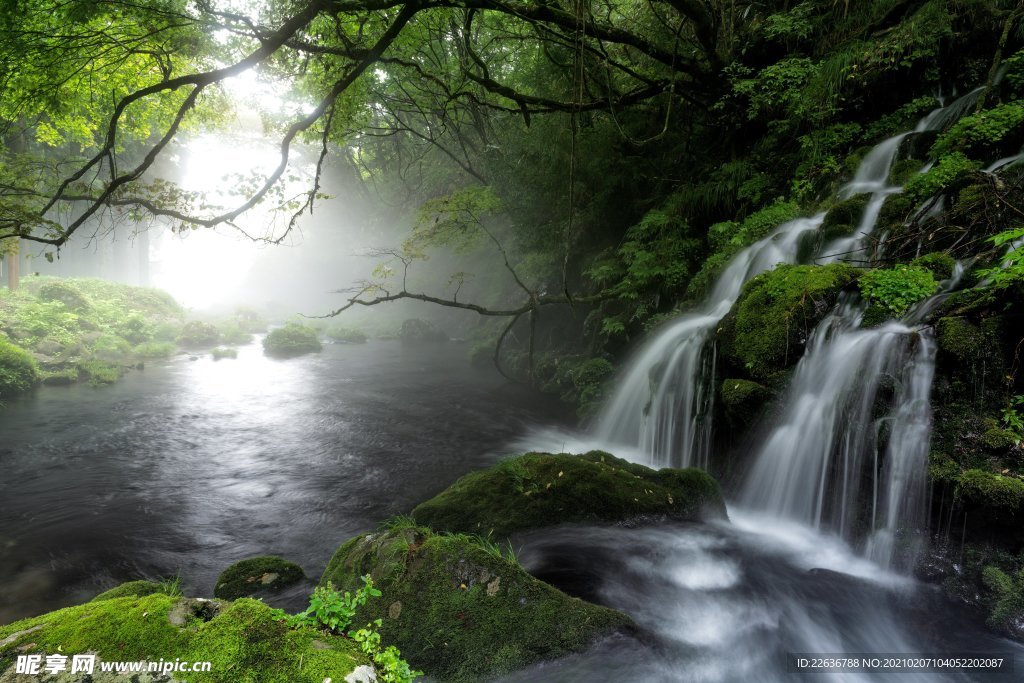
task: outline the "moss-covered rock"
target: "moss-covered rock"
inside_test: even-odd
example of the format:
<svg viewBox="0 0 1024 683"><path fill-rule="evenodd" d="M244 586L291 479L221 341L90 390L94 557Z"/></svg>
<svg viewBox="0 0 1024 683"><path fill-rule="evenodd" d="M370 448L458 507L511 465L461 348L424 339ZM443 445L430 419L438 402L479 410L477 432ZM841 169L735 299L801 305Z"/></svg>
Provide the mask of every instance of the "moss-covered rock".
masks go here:
<svg viewBox="0 0 1024 683"><path fill-rule="evenodd" d="M0 401L28 391L40 381L40 374L38 366L30 354L0 336Z"/></svg>
<svg viewBox="0 0 1024 683"><path fill-rule="evenodd" d="M91 602L0 627L0 681L16 681L11 672L17 654L97 654L99 661L118 661L211 662L210 671L148 680L187 680L192 683L322 683L326 679L340 681L366 660L353 641L308 627L291 629L265 604L248 598L225 604L212 601L192 600L155 593L140 597L124 597ZM99 682L127 680L124 676L104 678L96 665L97 674L88 680Z"/></svg>
<svg viewBox="0 0 1024 683"><path fill-rule="evenodd" d="M772 392L759 383L743 379L725 379L720 388L720 399L730 423L742 426L751 424L756 420Z"/></svg>
<svg viewBox="0 0 1024 683"><path fill-rule="evenodd" d="M540 660L554 658L585 649L598 638L614 631L633 628L631 620L624 614L568 596L525 572L518 564L485 547L469 536L435 534L424 528L405 527L353 538L336 551L322 578L322 586L329 582L339 589L353 589L361 585L360 576L370 574L383 595L359 609L352 624L359 625L380 618L382 639L397 646L410 664L443 681L463 682L488 680Z"/></svg>
<svg viewBox="0 0 1024 683"><path fill-rule="evenodd" d="M85 294L71 282L63 280L54 280L44 283L38 290L38 298L43 301L60 301L68 309L80 313L84 312L91 308L91 303Z"/></svg>
<svg viewBox="0 0 1024 683"><path fill-rule="evenodd" d="M971 469L961 473L957 480L957 496L992 511L1013 516L1019 515L1024 507L1024 481L1014 476L1008 476L979 469Z"/></svg>
<svg viewBox="0 0 1024 683"><path fill-rule="evenodd" d="M399 334L400 340L405 343L428 343L445 342L449 340L448 335L431 322L419 319L407 319L402 324Z"/></svg>
<svg viewBox="0 0 1024 683"><path fill-rule="evenodd" d="M166 584L145 580L136 580L123 583L98 595L91 600L94 601L99 601L131 596L138 597L142 597L158 593L166 594L170 595Z"/></svg>
<svg viewBox="0 0 1024 683"><path fill-rule="evenodd" d="M532 453L508 459L490 468L463 476L435 497L417 506L411 514L418 522L437 530L505 536L517 531L540 528L568 522L612 523L647 517L685 519L721 518L725 516L725 508L720 488L715 480L704 471L693 469L656 471L597 450L583 455Z"/></svg>
<svg viewBox="0 0 1024 683"><path fill-rule="evenodd" d="M985 340L981 329L963 317L947 317L940 318L936 323L937 341L940 350L950 354L962 362L971 362L983 351Z"/></svg>
<svg viewBox="0 0 1024 683"><path fill-rule="evenodd" d="M860 222L869 200L869 195L857 195L848 199L839 202L827 212L818 231L824 243L852 234Z"/></svg>
<svg viewBox="0 0 1024 683"><path fill-rule="evenodd" d="M1004 451L1017 445L1020 440L1018 436L1012 431L995 427L991 427L982 434L981 439L986 448L995 451Z"/></svg>
<svg viewBox="0 0 1024 683"><path fill-rule="evenodd" d="M321 351L322 346L315 328L291 322L283 326L270 331L264 338L262 343L265 353L269 355L286 357Z"/></svg>
<svg viewBox="0 0 1024 683"><path fill-rule="evenodd" d="M268 590L276 590L293 584L303 579L305 575L301 567L278 556L259 556L235 563L222 572L218 578L214 592L215 597L230 600Z"/></svg>
<svg viewBox="0 0 1024 683"><path fill-rule="evenodd" d="M955 259L947 253L941 252L933 252L921 256L911 261L911 265L917 267L929 270L937 280L945 280L951 278L956 264Z"/></svg>
<svg viewBox="0 0 1024 683"><path fill-rule="evenodd" d="M216 345L219 340L220 334L217 328L212 324L201 321L188 321L183 327L176 341L182 346L192 348L199 348Z"/></svg>
<svg viewBox="0 0 1024 683"><path fill-rule="evenodd" d="M837 263L824 266L784 265L756 277L746 284L740 297L719 328L718 334L724 352L736 366L745 370L755 380L770 381L800 358L808 337L815 327L834 306L841 291L856 280L859 271L851 266Z"/></svg>
<svg viewBox="0 0 1024 683"><path fill-rule="evenodd" d="M336 342L355 344L362 344L368 342L368 337L366 333L359 329L346 326L337 325L327 329L326 336L330 339Z"/></svg>

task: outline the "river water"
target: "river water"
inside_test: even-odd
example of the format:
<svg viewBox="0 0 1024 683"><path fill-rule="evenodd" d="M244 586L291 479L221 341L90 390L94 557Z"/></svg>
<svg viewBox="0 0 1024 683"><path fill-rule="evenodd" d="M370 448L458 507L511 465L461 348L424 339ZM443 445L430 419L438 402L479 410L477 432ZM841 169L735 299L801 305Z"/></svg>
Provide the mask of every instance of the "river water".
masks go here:
<svg viewBox="0 0 1024 683"><path fill-rule="evenodd" d="M491 368L474 369L466 361L466 347L457 343L415 349L390 340L360 345L327 345L322 353L284 360L266 359L259 344L240 347L238 358L213 361L206 353L194 362L185 357L149 365L111 386L44 387L0 412L0 623L81 602L122 581L180 574L187 593L210 596L218 573L236 560L259 554L279 554L299 563L315 578L343 540L374 528L388 516L406 513L463 474L490 464L529 426L545 422L557 409L509 384ZM309 585L296 588L291 606L302 608Z"/></svg>
<svg viewBox="0 0 1024 683"><path fill-rule="evenodd" d="M188 594L210 595L219 570L248 555L275 553L296 560L315 578L338 545L389 516L406 512L462 474L530 445L557 450L583 447L570 432L558 429L554 408L512 387L492 371L469 368L461 345L409 349L395 342L373 342L364 346L326 346L323 353L286 360L267 359L256 345L241 348L237 360L181 357L135 372L111 387L45 388L0 412L0 501L0 623L80 602L121 581L180 573ZM804 527L730 509L732 522L627 528L568 527L532 533L515 539L523 566L570 593L627 611L644 630L641 638L614 638L583 654L530 668L507 681L794 681L787 671L787 652L1017 652L1020 647L986 633L971 616L944 602L936 591L884 570L851 552L841 540ZM306 582L277 602L298 610L312 584ZM891 680L981 680L982 676L900 675ZM845 674L830 680L875 681L884 677Z"/></svg>

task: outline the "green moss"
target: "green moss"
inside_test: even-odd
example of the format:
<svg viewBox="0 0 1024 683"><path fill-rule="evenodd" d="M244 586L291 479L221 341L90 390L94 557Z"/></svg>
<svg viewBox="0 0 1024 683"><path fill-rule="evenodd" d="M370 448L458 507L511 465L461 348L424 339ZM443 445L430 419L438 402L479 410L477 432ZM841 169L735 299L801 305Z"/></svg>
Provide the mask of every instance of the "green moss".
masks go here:
<svg viewBox="0 0 1024 683"><path fill-rule="evenodd" d="M215 586L214 595L219 598L230 599L251 595L262 590L276 590L298 582L306 576L298 565L276 556L260 556L236 562L221 573Z"/></svg>
<svg viewBox="0 0 1024 683"><path fill-rule="evenodd" d="M758 383L743 379L725 379L722 384L720 390L721 403L725 406L727 414L733 422L745 424L753 421L771 394L767 388Z"/></svg>
<svg viewBox="0 0 1024 683"><path fill-rule="evenodd" d="M188 679L191 683L321 683L327 678L339 681L365 660L352 640L308 628L288 629L270 608L256 600L244 599L229 604L183 599L153 592L149 596L108 599L68 608L0 627L0 642L12 638L0 648L0 672L11 666L16 654L61 652L67 655L96 652L101 661L161 660L208 661L212 663L210 673L190 673ZM185 623L178 627L169 620L172 610L185 617Z"/></svg>
<svg viewBox="0 0 1024 683"><path fill-rule="evenodd" d="M994 451L1002 451L1010 448L1016 445L1020 440L1016 434L1009 430L994 427L986 430L982 436L982 442L988 448Z"/></svg>
<svg viewBox="0 0 1024 683"><path fill-rule="evenodd" d="M942 317L936 324L938 348L964 362L970 362L977 358L982 351L985 339L982 330L962 317Z"/></svg>
<svg viewBox="0 0 1024 683"><path fill-rule="evenodd" d="M160 341L149 341L137 345L132 351L132 355L145 359L156 359L167 358L173 355L177 349L176 345L172 342Z"/></svg>
<svg viewBox="0 0 1024 683"><path fill-rule="evenodd" d="M360 585L359 577L369 572L383 595L360 608L352 624L359 625L377 618L383 619L380 631L385 642L395 644L412 665L441 680L455 682L488 680L538 661L562 656L585 649L596 639L616 630L633 628L627 615L573 598L530 576L518 565L488 551L471 538L463 535L435 535L428 530L407 527L352 539L339 548L326 569L320 585L330 582L340 589L354 589Z"/></svg>
<svg viewBox="0 0 1024 683"><path fill-rule="evenodd" d="M142 597L159 593L168 594L164 584L145 580L137 580L123 583L98 595L91 600L96 601L113 599L132 596L137 597Z"/></svg>
<svg viewBox="0 0 1024 683"><path fill-rule="evenodd" d="M929 457L929 475L936 483L955 482L961 473L961 468L955 461L943 453L933 451Z"/></svg>
<svg viewBox="0 0 1024 683"><path fill-rule="evenodd" d="M39 369L35 361L30 354L0 336L0 400L7 399L27 391L41 380Z"/></svg>
<svg viewBox="0 0 1024 683"><path fill-rule="evenodd" d="M890 175L890 184L894 186L902 187L919 173L922 167L922 162L916 159L902 159L893 164Z"/></svg>
<svg viewBox="0 0 1024 683"><path fill-rule="evenodd" d="M1015 575L1011 575L994 566L986 566L982 573L983 583L989 591L988 599L989 611L988 622L990 626L1008 632L1013 635L1018 635L1024 623L1024 570L1019 571Z"/></svg>
<svg viewBox="0 0 1024 683"><path fill-rule="evenodd" d="M712 285L715 279L736 253L770 234L774 229L800 215L800 206L795 202L786 202L780 200L749 215L742 222L732 221L717 224L709 228L709 237L714 250L705 260L701 268L689 283L686 293L692 299L703 295Z"/></svg>
<svg viewBox="0 0 1024 683"><path fill-rule="evenodd" d="M1024 101L1015 101L1002 104L990 109L963 117L947 131L939 136L932 148L932 154L936 157L955 151L962 151L976 158L986 158L994 154L1008 142L1013 149L1020 146L1020 140L1024 132Z"/></svg>
<svg viewBox="0 0 1024 683"><path fill-rule="evenodd" d="M973 469L965 471L957 478L957 495L967 500L987 508L1009 513L1018 513L1024 503L1024 481L1015 477L1007 476L978 469Z"/></svg>
<svg viewBox="0 0 1024 683"><path fill-rule="evenodd" d="M40 373L42 384L49 386L66 386L76 383L79 379L79 371L75 366L66 368L53 370L45 370Z"/></svg>
<svg viewBox="0 0 1024 683"><path fill-rule="evenodd" d="M956 262L954 258L948 254L943 252L933 252L921 256L911 261L911 266L927 269L932 272L935 278L939 280L945 280L951 278L955 268Z"/></svg>
<svg viewBox="0 0 1024 683"><path fill-rule="evenodd" d="M922 267L899 264L889 269L874 269L862 274L859 279L859 285L862 296L872 305L876 305L885 310L893 317L902 317L914 304L935 293L938 285L932 272Z"/></svg>
<svg viewBox="0 0 1024 683"><path fill-rule="evenodd" d="M362 331L356 328L338 325L328 328L325 335L330 339L337 342L360 344L367 342L368 336Z"/></svg>
<svg viewBox="0 0 1024 683"><path fill-rule="evenodd" d="M38 299L42 301L59 301L69 310L77 312L84 312L90 309L92 305L88 297L84 294L71 281L55 280L44 283L38 290Z"/></svg>
<svg viewBox="0 0 1024 683"><path fill-rule="evenodd" d="M934 195L954 188L963 183L981 165L969 159L960 152L954 152L941 158L928 172L919 174L910 179L904 189L904 195L907 201L913 206L917 206Z"/></svg>
<svg viewBox="0 0 1024 683"><path fill-rule="evenodd" d="M849 265L836 263L825 266L803 266L781 265L774 270L761 274L746 284L741 295L719 330L725 352L755 380L769 380L799 359L807 337L817 324L832 308L842 290L856 280L858 271Z"/></svg>
<svg viewBox="0 0 1024 683"><path fill-rule="evenodd" d="M463 476L438 495L416 507L411 514L418 522L440 530L505 536L516 531L545 527L567 522L613 523L644 517L668 517L678 519L700 519L706 517L724 517L725 510L719 485L711 476L700 470L654 470L622 460L606 453L596 451L583 455L532 453L508 459L490 468Z"/></svg>
<svg viewBox="0 0 1024 683"><path fill-rule="evenodd" d="M220 338L220 334L217 328L212 324L200 321L189 321L182 328L177 340L179 344L185 347L196 348L211 346L216 344Z"/></svg>
<svg viewBox="0 0 1024 683"><path fill-rule="evenodd" d="M263 340L264 351L269 355L282 356L291 356L314 352L319 352L322 348L317 332L314 328L296 323L290 322L282 327L272 330Z"/></svg>
<svg viewBox="0 0 1024 683"><path fill-rule="evenodd" d="M79 374L89 380L90 384L95 385L111 384L115 382L120 378L121 372L119 368L99 360L92 360L79 363L77 367Z"/></svg>
<svg viewBox="0 0 1024 683"><path fill-rule="evenodd" d="M869 199L869 195L858 195L838 203L827 212L818 232L822 241L826 243L835 239L845 237L853 233L859 224Z"/></svg>

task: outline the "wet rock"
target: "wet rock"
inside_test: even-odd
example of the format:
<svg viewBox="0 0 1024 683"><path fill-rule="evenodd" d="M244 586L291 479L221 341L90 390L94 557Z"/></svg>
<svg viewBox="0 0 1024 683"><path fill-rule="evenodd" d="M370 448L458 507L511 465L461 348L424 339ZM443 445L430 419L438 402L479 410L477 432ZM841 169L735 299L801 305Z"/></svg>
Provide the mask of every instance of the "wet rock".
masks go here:
<svg viewBox="0 0 1024 683"><path fill-rule="evenodd" d="M270 590L277 590L291 585L303 579L305 575L301 567L280 557L272 556L261 556L243 560L230 566L219 576L214 592L215 597L229 600Z"/></svg>

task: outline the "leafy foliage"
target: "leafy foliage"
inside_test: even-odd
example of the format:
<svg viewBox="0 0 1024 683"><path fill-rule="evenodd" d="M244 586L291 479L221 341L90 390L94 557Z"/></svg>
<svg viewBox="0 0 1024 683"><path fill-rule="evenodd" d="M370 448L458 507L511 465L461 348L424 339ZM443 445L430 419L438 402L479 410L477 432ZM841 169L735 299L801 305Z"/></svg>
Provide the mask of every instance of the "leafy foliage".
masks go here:
<svg viewBox="0 0 1024 683"><path fill-rule="evenodd" d="M908 182L904 189L907 199L913 204L918 204L935 195L948 190L968 176L978 168L979 164L969 159L961 152L956 151L941 157L929 171L915 176Z"/></svg>
<svg viewBox="0 0 1024 683"><path fill-rule="evenodd" d="M311 596L308 608L304 611L288 618L289 625L293 627L312 626L325 629L334 633L342 633L347 629L359 607L363 606L372 597L380 597L381 592L373 586L373 581L369 574L361 577L363 585L353 593L346 591L342 593L334 589L333 585L329 582L324 586L318 586Z"/></svg>
<svg viewBox="0 0 1024 683"><path fill-rule="evenodd" d="M1013 101L964 117L938 137L931 150L932 156L939 157L958 151L976 158L983 158L990 153L1006 139L1014 135L1019 144L1024 123L1024 101Z"/></svg>
<svg viewBox="0 0 1024 683"><path fill-rule="evenodd" d="M0 401L28 391L40 380L39 368L31 355L0 336Z"/></svg>
<svg viewBox="0 0 1024 683"><path fill-rule="evenodd" d="M313 352L318 352L322 349L317 330L308 326L293 322L289 322L283 326L270 331L263 340L264 352L270 355L290 356Z"/></svg>
<svg viewBox="0 0 1024 683"><path fill-rule="evenodd" d="M383 623L382 619L377 619L364 627L348 634L358 643L364 653L371 657L377 668L379 679L386 683L410 683L419 677L423 676L425 672L413 670L408 663L401 656L399 649L393 645L381 647L381 636L378 630Z"/></svg>
<svg viewBox="0 0 1024 683"><path fill-rule="evenodd" d="M932 272L924 267L905 265L898 265L889 269L873 269L860 276L859 283L861 294L869 301L882 307L891 314L898 317L904 315L910 307L936 291L937 283Z"/></svg>

